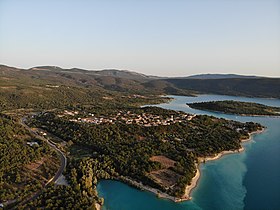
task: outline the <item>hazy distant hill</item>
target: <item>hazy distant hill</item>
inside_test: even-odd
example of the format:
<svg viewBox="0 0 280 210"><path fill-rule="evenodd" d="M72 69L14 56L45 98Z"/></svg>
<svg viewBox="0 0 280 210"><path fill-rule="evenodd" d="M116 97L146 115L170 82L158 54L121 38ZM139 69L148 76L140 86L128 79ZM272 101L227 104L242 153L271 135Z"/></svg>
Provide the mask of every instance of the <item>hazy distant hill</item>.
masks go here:
<svg viewBox="0 0 280 210"><path fill-rule="evenodd" d="M185 89L191 91L196 91L200 93L207 93L229 95L257 97L280 98L280 78L228 78L224 79L165 79L164 81L168 82L178 89ZM160 81L150 81L153 83L156 83Z"/></svg>
<svg viewBox="0 0 280 210"><path fill-rule="evenodd" d="M221 94L256 97L265 97L280 98L280 78L271 78L248 76L235 75L231 74L225 75L209 75L197 75L193 77L183 78L162 78L154 76L148 76L134 72L118 70L110 70L92 71L75 68L71 69L63 69L59 67L51 66L42 66L29 69L20 69L3 65L0 65L0 84L6 87L13 85L16 86L32 87L46 85L62 85L93 89L100 89L138 94L148 94L146 93L157 94L190 95L205 93Z"/></svg>
<svg viewBox="0 0 280 210"><path fill-rule="evenodd" d="M34 67L29 70L41 70L61 72L68 73L78 73L90 75L99 76L107 76L121 78L136 80L142 80L159 79L163 77L151 76L147 75L131 71L125 70L110 69L100 70L88 70L76 68L68 69L64 69L59 67L53 66L37 66L39 67Z"/></svg>
<svg viewBox="0 0 280 210"><path fill-rule="evenodd" d="M199 75L194 75L186 77L186 79L221 79L238 78L259 78L256 76L249 76L245 75L229 74L197 74Z"/></svg>

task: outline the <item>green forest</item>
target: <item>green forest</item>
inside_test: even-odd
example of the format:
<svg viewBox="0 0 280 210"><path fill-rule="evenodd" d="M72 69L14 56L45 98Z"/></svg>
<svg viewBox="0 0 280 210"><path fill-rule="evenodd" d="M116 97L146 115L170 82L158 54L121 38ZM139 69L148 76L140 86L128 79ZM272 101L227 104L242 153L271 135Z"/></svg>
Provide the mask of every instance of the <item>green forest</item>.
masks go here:
<svg viewBox="0 0 280 210"><path fill-rule="evenodd" d="M249 102L245 102L229 100L225 100L227 101L212 101L208 102L192 103L186 104L192 108L197 109L215 111L231 114L248 115L260 115L275 116L279 116L280 114L280 107L276 107L268 106L261 104Z"/></svg>
<svg viewBox="0 0 280 210"><path fill-rule="evenodd" d="M0 189L0 203L4 203L7 201L16 199L18 202L29 195L43 188L45 181L46 180L51 178L57 169L57 161L56 154L49 148L47 144L38 139L34 139L26 130L10 117L4 114L0 114ZM31 146L27 144L29 142L37 142L38 144Z"/></svg>
<svg viewBox="0 0 280 210"><path fill-rule="evenodd" d="M70 156L78 158L81 156L80 150L84 147L87 152L82 155L93 158L109 167L108 175L117 179L121 176L125 176L141 182L145 184L159 189L177 197L183 196L186 184L189 184L196 171L195 163L197 163L199 157L211 156L226 150L236 150L240 148L241 139L248 138L248 133L262 128L261 125L254 123L243 123L206 116L197 116L190 121L178 123L166 126L157 126L145 127L134 124L127 124L120 122L113 124L105 124L95 125L84 123L71 122L60 117L57 117L55 113L51 112L45 112L34 117L30 123L35 127L39 127L44 129L67 141L70 145ZM162 165L160 163L151 161L150 158L158 155L162 155L176 162L175 166L169 169L178 174L178 179L174 187L167 189L163 188L160 184L151 179L150 172L161 169ZM134 108L136 113L145 110L146 113L161 113L166 114L164 109L153 107L147 108ZM171 110L166 113L176 116L179 113ZM141 135L141 140L138 139Z"/></svg>

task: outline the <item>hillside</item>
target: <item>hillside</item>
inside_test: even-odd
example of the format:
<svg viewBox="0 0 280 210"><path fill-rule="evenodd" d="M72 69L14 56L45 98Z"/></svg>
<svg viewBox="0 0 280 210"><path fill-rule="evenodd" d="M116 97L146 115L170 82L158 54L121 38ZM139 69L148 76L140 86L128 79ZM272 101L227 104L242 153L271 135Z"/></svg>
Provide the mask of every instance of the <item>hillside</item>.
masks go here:
<svg viewBox="0 0 280 210"><path fill-rule="evenodd" d="M36 70L57 72L70 73L83 74L90 75L94 76L101 77L107 76L112 77L127 79L143 81L144 80L159 79L163 77L151 76L147 75L131 71L125 70L110 69L100 70L89 70L81 69L77 68L65 69L55 66L37 66L39 67L34 67L29 70Z"/></svg>
<svg viewBox="0 0 280 210"><path fill-rule="evenodd" d="M162 83L168 84L173 86L173 87L181 90L185 90L192 91L203 94L216 94L227 95L242 96L253 97L276 98L280 98L280 78L259 78L251 79L243 78L221 79L175 79L169 78L171 79L158 80L150 81L145 84L147 86L153 86L155 87Z"/></svg>
<svg viewBox="0 0 280 210"><path fill-rule="evenodd" d="M141 74L135 72L116 70L112 70L92 71L75 68L71 69L63 69L59 67L51 66L44 66L27 69L21 69L0 65L0 76L1 92L8 92L16 89L16 95L25 88L34 89L44 89L64 85L87 90L100 92L109 91L134 94L154 94L159 95L163 94L172 95L185 95L192 96L196 94L212 94L233 95L253 97L280 98L280 78L265 78L249 76L231 75L206 75L194 76L193 79L187 78L163 78ZM239 78L229 78L215 79L218 77L241 77ZM209 78L207 79L198 79L200 78Z"/></svg>

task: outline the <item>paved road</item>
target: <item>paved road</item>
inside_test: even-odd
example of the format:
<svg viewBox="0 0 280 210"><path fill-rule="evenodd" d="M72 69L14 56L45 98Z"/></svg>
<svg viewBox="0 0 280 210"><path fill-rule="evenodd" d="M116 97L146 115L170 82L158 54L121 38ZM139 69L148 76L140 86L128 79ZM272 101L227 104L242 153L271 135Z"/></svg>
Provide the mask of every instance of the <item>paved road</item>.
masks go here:
<svg viewBox="0 0 280 210"><path fill-rule="evenodd" d="M36 138L46 142L56 151L59 156L61 165L60 166L60 167L53 178L48 181L45 185L46 187L51 181L56 182L57 180L62 174L66 167L67 163L67 159L66 157L60 149L58 149L56 145L40 135L34 131L29 127L25 124L26 118L22 118L20 121L20 124L23 126L33 134Z"/></svg>
<svg viewBox="0 0 280 210"><path fill-rule="evenodd" d="M67 163L67 161L66 157L60 149L58 149L56 145L45 138L41 136L36 132L32 130L29 126L27 126L25 122L26 120L25 116L24 118L21 119L19 123L34 135L36 138L46 142L56 151L60 159L60 167L56 173L54 177L51 178L44 186L44 188L52 182L56 182L63 172L66 167ZM29 197L19 203L21 205L25 204L30 201L36 198L41 194L42 190L40 190L33 194ZM16 209L16 207L12 208L12 209Z"/></svg>

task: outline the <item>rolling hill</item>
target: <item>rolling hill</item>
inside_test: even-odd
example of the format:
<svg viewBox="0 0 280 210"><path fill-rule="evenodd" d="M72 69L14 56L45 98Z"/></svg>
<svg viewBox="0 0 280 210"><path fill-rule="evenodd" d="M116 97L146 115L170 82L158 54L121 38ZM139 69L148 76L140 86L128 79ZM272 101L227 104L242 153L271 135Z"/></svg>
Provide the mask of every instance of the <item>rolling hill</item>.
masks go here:
<svg viewBox="0 0 280 210"><path fill-rule="evenodd" d="M30 92L32 90L37 93L48 88L45 86L70 86L83 91L93 91L102 92L110 91L122 93L141 94L153 94L186 95L205 94L209 93L214 94L232 95L254 97L280 98L280 78L271 78L248 76L235 75L231 74L225 75L198 75L186 78L164 78L153 76L149 76L130 71L116 70L110 70L92 71L75 68L71 69L65 69L54 66L41 66L28 69L22 69L0 65L0 85L2 94L7 94L12 91L17 96L21 91Z"/></svg>

